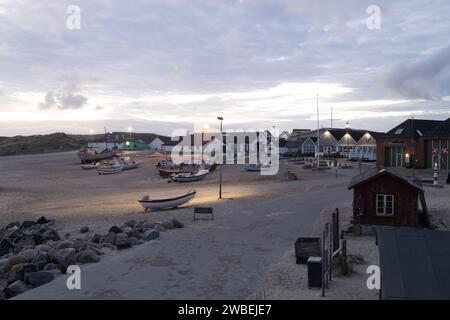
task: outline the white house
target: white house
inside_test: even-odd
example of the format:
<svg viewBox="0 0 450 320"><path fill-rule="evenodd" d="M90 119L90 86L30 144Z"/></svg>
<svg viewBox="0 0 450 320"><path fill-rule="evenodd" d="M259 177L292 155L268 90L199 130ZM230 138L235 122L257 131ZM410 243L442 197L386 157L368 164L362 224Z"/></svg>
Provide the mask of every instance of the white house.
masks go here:
<svg viewBox="0 0 450 320"><path fill-rule="evenodd" d="M161 137L157 137L151 141L148 146L152 150L162 150L164 149L163 146L165 143L162 139Z"/></svg>

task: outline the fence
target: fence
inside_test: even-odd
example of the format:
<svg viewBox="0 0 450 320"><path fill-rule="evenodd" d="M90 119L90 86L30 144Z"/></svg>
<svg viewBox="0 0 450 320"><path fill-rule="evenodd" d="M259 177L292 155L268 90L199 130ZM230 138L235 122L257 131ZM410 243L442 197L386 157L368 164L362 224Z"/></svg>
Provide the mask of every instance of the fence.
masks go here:
<svg viewBox="0 0 450 320"><path fill-rule="evenodd" d="M333 258L340 254L342 258L342 264L343 274L346 274L348 270L347 263L347 254L346 241L345 239L340 242L339 221L339 208L336 208L332 215L331 223L326 223L322 235L322 297L325 297L325 291L328 287L329 283L332 279L332 274Z"/></svg>

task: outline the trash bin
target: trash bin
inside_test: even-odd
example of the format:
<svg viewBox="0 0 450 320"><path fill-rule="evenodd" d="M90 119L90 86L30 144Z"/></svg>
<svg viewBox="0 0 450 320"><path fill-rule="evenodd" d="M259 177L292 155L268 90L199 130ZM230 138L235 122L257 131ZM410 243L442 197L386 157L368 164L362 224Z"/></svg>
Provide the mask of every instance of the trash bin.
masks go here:
<svg viewBox="0 0 450 320"><path fill-rule="evenodd" d="M322 257L309 257L307 261L308 279L308 287L311 288L321 288L322 286Z"/></svg>
<svg viewBox="0 0 450 320"><path fill-rule="evenodd" d="M295 243L295 247L296 263L299 264L303 264L307 263L307 259L311 256L322 256L321 249L321 242L320 238L310 237L302 237L297 239Z"/></svg>

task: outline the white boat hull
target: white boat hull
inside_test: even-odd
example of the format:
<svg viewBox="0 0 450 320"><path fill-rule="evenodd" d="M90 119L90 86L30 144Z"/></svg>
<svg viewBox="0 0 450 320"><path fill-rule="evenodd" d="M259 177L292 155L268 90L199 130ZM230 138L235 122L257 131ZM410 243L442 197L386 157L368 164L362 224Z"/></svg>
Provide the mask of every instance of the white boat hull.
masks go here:
<svg viewBox="0 0 450 320"><path fill-rule="evenodd" d="M202 180L209 174L209 170L201 170L195 174L180 174L172 176L172 180L175 181L182 183L189 182L193 182Z"/></svg>
<svg viewBox="0 0 450 320"><path fill-rule="evenodd" d="M98 169L98 174L101 175L105 175L114 174L122 172L123 168L124 167L113 167L109 168L102 168Z"/></svg>
<svg viewBox="0 0 450 320"><path fill-rule="evenodd" d="M143 165L143 161L135 161L135 162L123 164L123 170L130 170L138 168L142 166Z"/></svg>
<svg viewBox="0 0 450 320"><path fill-rule="evenodd" d="M118 150L114 149L107 152L100 152L96 154L95 153L78 151L77 155L82 162L90 162L97 161L114 157L116 155L117 151Z"/></svg>
<svg viewBox="0 0 450 320"><path fill-rule="evenodd" d="M161 209L174 208L184 204L188 202L193 199L196 195L196 191L194 190L184 195L173 198L164 199L150 200L143 200L145 199L139 200L139 201L142 207L147 210L152 209Z"/></svg>

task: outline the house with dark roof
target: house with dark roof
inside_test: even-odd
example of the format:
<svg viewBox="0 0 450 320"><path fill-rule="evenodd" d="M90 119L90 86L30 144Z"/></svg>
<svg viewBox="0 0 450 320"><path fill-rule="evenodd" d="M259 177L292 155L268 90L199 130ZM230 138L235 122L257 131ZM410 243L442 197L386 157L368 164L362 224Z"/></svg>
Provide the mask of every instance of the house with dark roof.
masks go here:
<svg viewBox="0 0 450 320"><path fill-rule="evenodd" d="M376 167L354 177L353 177L348 187L349 190L353 190L353 224L369 226L379 225L416 227L421 225L425 227L429 225L427 208L422 187L414 181L405 177L390 169ZM419 199L421 206L421 210L419 210Z"/></svg>
<svg viewBox="0 0 450 320"><path fill-rule="evenodd" d="M450 169L450 157L449 153L450 147L450 118L445 121L414 119L409 119L398 125L386 133L384 137L378 139L377 146L377 164L380 166L393 167L404 167L427 168Z"/></svg>
<svg viewBox="0 0 450 320"><path fill-rule="evenodd" d="M329 155L338 154L347 157L351 159L374 160L376 159L376 149L377 147L376 140L383 135L383 133L360 129L344 128L320 128L322 129L304 132L291 137L287 140L293 141L295 140L302 141L301 152L306 155L316 154L315 153L317 149L325 155ZM316 143L318 139L320 143Z"/></svg>

